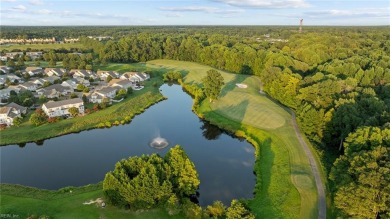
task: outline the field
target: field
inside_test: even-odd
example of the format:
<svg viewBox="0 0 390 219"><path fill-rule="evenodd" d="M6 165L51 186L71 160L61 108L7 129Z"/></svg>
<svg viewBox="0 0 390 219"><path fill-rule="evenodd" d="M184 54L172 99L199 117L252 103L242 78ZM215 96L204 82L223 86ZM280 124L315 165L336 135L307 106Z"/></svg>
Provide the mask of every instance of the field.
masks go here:
<svg viewBox="0 0 390 219"><path fill-rule="evenodd" d="M15 50L20 50L25 51L29 48L33 50L44 50L57 49L61 49L63 48L68 50L72 48L78 48L82 49L85 47L80 43L69 43L65 44L25 44L21 45L17 44L7 45L1 45L0 47L0 51L2 50L6 50L10 51Z"/></svg>
<svg viewBox="0 0 390 219"><path fill-rule="evenodd" d="M292 117L288 110L274 102L265 95L259 92L260 83L257 77L253 76L231 74L226 72L220 71L225 81L225 85L218 100L211 103L207 100L202 102L198 112L205 118L215 124L239 135L244 136L256 147L257 157L254 172L256 172L257 182L256 188L254 188L255 196L249 203L251 208L258 218L318 218L318 211L317 192L310 163L295 133L292 123ZM1 194L2 203L8 203L4 206L19 206L20 209L10 208L19 213L24 206L34 206L39 210L51 216L64 216L67 209L75 209L75 215L90 215L95 219L98 215L110 217L119 217L133 213L118 211L109 208L103 209L91 206L75 205L84 201L103 196L99 190L93 190L77 195L60 199L39 201L23 193L18 198L19 188ZM150 71L156 76L163 72L170 71L180 71L185 75L183 80L184 84L200 84L202 79L211 67L189 62L166 60L156 60L145 63L131 64L110 64L106 66L99 66L98 69L111 70L122 72L133 70ZM130 99L128 105L115 105L103 111L96 113L96 117L89 117L88 122L113 113L117 114L127 110L131 104ZM142 214L142 218L164 217L164 213L157 210ZM38 132L50 132L50 130L63 130L63 126L46 125ZM148 93L155 93L157 89L150 85L138 95L142 96ZM38 133L30 126L20 128L27 135ZM240 88L236 86L237 83L246 84L248 88ZM20 133L12 136L16 138ZM47 202L49 207L45 208ZM84 121L77 124L84 124Z"/></svg>
<svg viewBox="0 0 390 219"><path fill-rule="evenodd" d="M251 203L251 207L259 218L317 218L317 192L308 158L299 143L291 122L292 118L289 112L259 92L260 84L257 77L232 74L220 71L225 81L225 85L218 100L211 103L204 101L200 111L212 122L233 131L242 130L257 137L261 141L260 153L256 167L260 169L261 187L257 192L255 199ZM155 60L147 63L154 65L186 73L183 83L201 83L201 79L205 76L210 67L194 63L163 60ZM248 84L248 88L237 88L236 83Z"/></svg>

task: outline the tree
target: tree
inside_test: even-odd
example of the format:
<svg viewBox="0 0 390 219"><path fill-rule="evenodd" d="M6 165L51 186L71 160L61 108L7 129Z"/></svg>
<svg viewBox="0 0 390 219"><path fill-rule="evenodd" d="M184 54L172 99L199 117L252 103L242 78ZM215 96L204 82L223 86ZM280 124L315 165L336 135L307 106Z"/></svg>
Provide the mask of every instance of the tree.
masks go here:
<svg viewBox="0 0 390 219"><path fill-rule="evenodd" d="M226 212L226 208L222 202L220 201L216 201L211 205L207 206L206 211L207 216L214 218L221 218L225 216Z"/></svg>
<svg viewBox="0 0 390 219"><path fill-rule="evenodd" d="M81 84L78 84L76 88L78 91L82 91L86 88L85 85Z"/></svg>
<svg viewBox="0 0 390 219"><path fill-rule="evenodd" d="M194 165L190 160L184 150L179 146L175 146L177 147L171 148L165 157L172 170L172 176L173 174L172 184L176 194L180 197L194 195L198 188L200 183L197 172Z"/></svg>
<svg viewBox="0 0 390 219"><path fill-rule="evenodd" d="M75 93L71 93L70 97L73 99L73 98L77 98L79 96Z"/></svg>
<svg viewBox="0 0 390 219"><path fill-rule="evenodd" d="M192 163L180 146L174 146L163 159L159 154L143 155L140 157L131 157L125 160L122 160L117 163L114 170L107 173L103 182L103 192L108 202L117 206L135 208L133 209L146 208L150 208L162 204L166 204L169 209L175 209L175 204L181 201L190 199L182 196L183 188L193 188L193 182L186 179L186 175L181 174L188 170L181 161ZM196 170L193 176L198 181ZM197 213L199 209L194 209ZM177 182L181 182L179 185Z"/></svg>
<svg viewBox="0 0 390 219"><path fill-rule="evenodd" d="M51 85L52 84L48 81L46 81L43 83L43 87L47 87Z"/></svg>
<svg viewBox="0 0 390 219"><path fill-rule="evenodd" d="M107 83L111 81L113 79L111 75L109 75L106 79L106 81Z"/></svg>
<svg viewBox="0 0 390 219"><path fill-rule="evenodd" d="M239 201L235 199L233 199L231 203L231 205L227 210L227 214L226 212L227 219L236 219L240 218L241 219L255 219L255 216L248 210L244 204Z"/></svg>
<svg viewBox="0 0 390 219"><path fill-rule="evenodd" d="M38 126L43 124L47 122L47 119L48 117L42 109L37 109L31 116L29 120L33 125Z"/></svg>
<svg viewBox="0 0 390 219"><path fill-rule="evenodd" d="M213 69L212 69L208 71L207 72L207 76L202 79L202 80L204 87L204 92L207 97L210 98L210 102L211 102L217 98L221 91L222 87L224 84L224 80L221 74L217 71Z"/></svg>
<svg viewBox="0 0 390 219"><path fill-rule="evenodd" d="M23 118L21 117L15 117L13 120L13 125L17 127L19 127L23 120Z"/></svg>
<svg viewBox="0 0 390 219"><path fill-rule="evenodd" d="M118 99L125 98L127 94L127 90L122 88L123 89L121 89L117 92L117 96L116 96Z"/></svg>
<svg viewBox="0 0 390 219"><path fill-rule="evenodd" d="M340 209L344 216L358 218L382 218L382 216L389 215L390 211L388 204L390 200L390 129L386 128L382 129L378 127L365 127L357 129L355 132L349 134L344 143L345 150L345 154L339 157L334 164L329 177L336 185L336 189L334 202L336 207Z"/></svg>
<svg viewBox="0 0 390 219"><path fill-rule="evenodd" d="M68 109L68 111L72 117L77 117L79 113L79 109L75 107L72 107Z"/></svg>
<svg viewBox="0 0 390 219"><path fill-rule="evenodd" d="M127 88L127 94L132 94L133 92L133 91L132 87L128 87L130 88Z"/></svg>
<svg viewBox="0 0 390 219"><path fill-rule="evenodd" d="M50 59L49 63L48 64L49 67L55 67L56 65L56 61L54 59Z"/></svg>

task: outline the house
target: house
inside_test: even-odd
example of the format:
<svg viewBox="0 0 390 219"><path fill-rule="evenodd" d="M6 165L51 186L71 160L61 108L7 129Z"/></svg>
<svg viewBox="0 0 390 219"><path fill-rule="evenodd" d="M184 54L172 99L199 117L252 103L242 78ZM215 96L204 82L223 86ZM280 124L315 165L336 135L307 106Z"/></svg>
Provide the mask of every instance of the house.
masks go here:
<svg viewBox="0 0 390 219"><path fill-rule="evenodd" d="M54 89L40 89L38 90L37 91L37 96L43 96L50 99L57 98L59 98L61 95L62 94L58 91Z"/></svg>
<svg viewBox="0 0 390 219"><path fill-rule="evenodd" d="M119 78L119 74L117 72L113 71L97 71L97 76L101 79L99 80L105 81L106 81L106 80L108 76L111 76L112 80L113 79Z"/></svg>
<svg viewBox="0 0 390 219"><path fill-rule="evenodd" d="M96 91L95 92L103 96L104 97L111 99L115 97L116 93L117 90L119 90L115 87L105 87L101 89Z"/></svg>
<svg viewBox="0 0 390 219"><path fill-rule="evenodd" d="M87 87L91 86L90 85L90 83L89 79L87 79L80 77L75 77L74 80L75 80L77 84L81 84Z"/></svg>
<svg viewBox="0 0 390 219"><path fill-rule="evenodd" d="M34 60L41 57L43 53L41 52L26 52L26 56L28 56L33 60Z"/></svg>
<svg viewBox="0 0 390 219"><path fill-rule="evenodd" d="M114 87L114 86L118 87L122 89L122 88L127 90L128 88L133 86L134 85L133 82L132 82L128 80L125 80L121 79L123 80L118 79L120 80L116 80L111 84L110 82L109 84Z"/></svg>
<svg viewBox="0 0 390 219"><path fill-rule="evenodd" d="M105 87L103 88L95 91L88 95L87 97L89 101L89 102L96 103L101 103L104 98L106 98L110 99L114 98L118 89L117 87Z"/></svg>
<svg viewBox="0 0 390 219"><path fill-rule="evenodd" d="M4 66L0 66L0 72L4 74L8 74L12 69L11 67Z"/></svg>
<svg viewBox="0 0 390 219"><path fill-rule="evenodd" d="M8 77L9 81L10 79L10 82L17 83L23 82L22 78L19 77L13 74L7 74L5 75L0 75L0 84L5 84Z"/></svg>
<svg viewBox="0 0 390 219"><path fill-rule="evenodd" d="M68 79L70 80L67 80L63 82L62 83L61 85L65 86L70 87L75 90L76 88L77 90L77 84L78 86L77 80L73 79Z"/></svg>
<svg viewBox="0 0 390 219"><path fill-rule="evenodd" d="M66 73L66 69L60 68L46 68L44 71L44 73L48 76L56 76L61 77Z"/></svg>
<svg viewBox="0 0 390 219"><path fill-rule="evenodd" d="M8 126L14 125L13 124L13 122L14 118L19 117L21 117L21 115L26 113L27 112L27 108L14 103L11 103L4 107L0 107L0 124L4 124Z"/></svg>
<svg viewBox="0 0 390 219"><path fill-rule="evenodd" d="M11 53L7 53L4 55L8 58L13 59L17 56L19 56L19 57L23 55L23 52L9 52Z"/></svg>
<svg viewBox="0 0 390 219"><path fill-rule="evenodd" d="M43 86L45 81L43 79L39 78L32 81L32 82L37 85L37 89L38 88Z"/></svg>
<svg viewBox="0 0 390 219"><path fill-rule="evenodd" d="M5 100L9 98L10 96L11 89L7 88L3 89L1 89L0 92L0 100Z"/></svg>
<svg viewBox="0 0 390 219"><path fill-rule="evenodd" d="M43 78L40 78L44 81L47 81L51 83L52 85L56 80L60 80L60 77L59 77L55 75L47 77Z"/></svg>
<svg viewBox="0 0 390 219"><path fill-rule="evenodd" d="M138 72L127 72L123 74L120 76L120 79L124 79L132 81L136 80L139 81L137 77L135 77L135 74Z"/></svg>
<svg viewBox="0 0 390 219"><path fill-rule="evenodd" d="M121 79L126 79L131 81L134 82L144 81L150 78L150 75L146 73L136 72L127 72L123 74L122 74L120 78Z"/></svg>
<svg viewBox="0 0 390 219"><path fill-rule="evenodd" d="M59 84L54 84L47 87L36 90L37 95L41 96L41 95L45 96L49 98L59 97L60 96L64 96L72 93L73 92L73 88Z"/></svg>
<svg viewBox="0 0 390 219"><path fill-rule="evenodd" d="M25 82L25 83L19 85L20 88L23 89L29 90L31 91L35 91L37 89L37 85L34 83L30 81L29 82Z"/></svg>
<svg viewBox="0 0 390 219"><path fill-rule="evenodd" d="M91 78L96 79L97 77L97 75L93 72L89 70L81 70L77 69L73 69L69 72L73 75L74 78L78 77L81 78L89 78L87 79Z"/></svg>
<svg viewBox="0 0 390 219"><path fill-rule="evenodd" d="M80 114L84 114L84 103L82 99L78 98L73 98L75 99L71 99L60 101L51 101L42 105L42 109L48 117L50 117L69 116L70 114L68 111L70 108L75 107L78 109Z"/></svg>
<svg viewBox="0 0 390 219"><path fill-rule="evenodd" d="M31 76L34 76L39 74L43 74L44 72L44 70L42 68L38 67L28 67L24 70Z"/></svg>
<svg viewBox="0 0 390 219"><path fill-rule="evenodd" d="M144 81L150 79L150 75L144 72L140 73L142 72L137 72L135 76L137 77L142 81Z"/></svg>
<svg viewBox="0 0 390 219"><path fill-rule="evenodd" d="M32 82L36 84L38 86L36 87L41 87L43 86L45 82L50 82L48 83L52 84L56 81L55 80L61 79L59 77L55 76L49 76L51 77L39 78L32 81Z"/></svg>

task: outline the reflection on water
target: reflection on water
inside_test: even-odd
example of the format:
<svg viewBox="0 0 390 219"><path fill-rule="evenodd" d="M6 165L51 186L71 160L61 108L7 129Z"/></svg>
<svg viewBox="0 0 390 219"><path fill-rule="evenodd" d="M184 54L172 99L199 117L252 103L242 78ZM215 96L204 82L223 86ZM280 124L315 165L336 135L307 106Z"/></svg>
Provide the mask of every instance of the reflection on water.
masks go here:
<svg viewBox="0 0 390 219"><path fill-rule="evenodd" d="M218 137L224 132L221 129L214 125L213 125L206 121L204 121L202 127L201 125L201 129L204 131L202 133L204 137L208 140L214 140L218 139Z"/></svg>
<svg viewBox="0 0 390 219"><path fill-rule="evenodd" d="M234 198L251 198L256 180L253 174L254 154L254 149L249 143L233 137L214 126L201 120L191 111L192 101L191 97L182 91L180 86L176 85L168 86L164 84L161 88L162 92L168 99L149 108L143 114L136 116L130 124L113 127L109 129L96 129L45 140L39 142L0 147L1 163L1 182L19 184L48 189L56 189L67 186L79 186L98 182L104 179L105 173L113 169L116 162L131 156L139 156L146 154L156 153L163 155L173 146L180 143L198 170L200 180L199 201L201 205L211 204L215 200L220 200L227 204ZM150 141L160 135L170 143L165 148L157 149L149 146ZM158 144L163 144L162 139Z"/></svg>

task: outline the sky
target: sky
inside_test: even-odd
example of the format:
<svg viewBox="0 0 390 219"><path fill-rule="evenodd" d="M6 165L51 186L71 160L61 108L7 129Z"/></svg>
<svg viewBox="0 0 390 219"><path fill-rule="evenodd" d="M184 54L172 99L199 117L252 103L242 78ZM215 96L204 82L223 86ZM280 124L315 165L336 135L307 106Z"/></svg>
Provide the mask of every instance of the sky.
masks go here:
<svg viewBox="0 0 390 219"><path fill-rule="evenodd" d="M174 1L160 0L149 0L143 1L133 0L27 0L0 0L0 25L41 26L122 25L299 25L299 19L303 19L303 24L308 25L365 26L390 25L390 0L341 0L337 1L325 0L178 0Z"/></svg>

